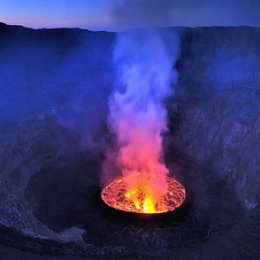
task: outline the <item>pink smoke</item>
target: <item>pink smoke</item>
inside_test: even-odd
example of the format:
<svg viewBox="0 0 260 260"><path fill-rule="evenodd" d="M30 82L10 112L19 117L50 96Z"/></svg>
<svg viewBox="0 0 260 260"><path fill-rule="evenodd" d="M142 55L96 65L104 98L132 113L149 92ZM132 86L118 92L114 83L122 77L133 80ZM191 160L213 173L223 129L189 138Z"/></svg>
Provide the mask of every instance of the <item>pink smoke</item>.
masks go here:
<svg viewBox="0 0 260 260"><path fill-rule="evenodd" d="M166 184L166 178L169 171L163 162L162 153L162 133L167 131L167 113L163 103L164 99L171 93L170 82L172 71L172 61L166 46L161 36L154 31L144 30L119 33L117 39L114 55L114 59L117 69L120 89L114 92L110 99L109 106L110 111L109 116L109 124L116 137L118 148L117 156L113 158L114 163L120 170L120 174L124 176L129 189L136 188L142 188L149 197L154 200L158 198L165 192Z"/></svg>

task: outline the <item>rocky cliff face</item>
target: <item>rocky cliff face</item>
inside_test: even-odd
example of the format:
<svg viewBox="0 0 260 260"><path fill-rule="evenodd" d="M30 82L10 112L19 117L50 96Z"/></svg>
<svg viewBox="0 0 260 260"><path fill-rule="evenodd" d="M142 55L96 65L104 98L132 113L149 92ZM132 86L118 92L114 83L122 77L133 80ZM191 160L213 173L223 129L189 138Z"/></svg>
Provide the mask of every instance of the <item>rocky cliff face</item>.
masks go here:
<svg viewBox="0 0 260 260"><path fill-rule="evenodd" d="M259 137L260 117L260 51L259 47L260 41L260 33L259 29L240 27L242 28L206 28L186 30L182 33L182 52L177 65L179 72L179 80L176 90L175 96L169 106L171 122L170 127L172 131L173 144L177 146L183 153L188 154L206 167L212 169L221 178L228 180L231 186L235 186L237 194L249 210L256 205L256 198L259 194L260 180L258 173L260 169L260 141Z"/></svg>

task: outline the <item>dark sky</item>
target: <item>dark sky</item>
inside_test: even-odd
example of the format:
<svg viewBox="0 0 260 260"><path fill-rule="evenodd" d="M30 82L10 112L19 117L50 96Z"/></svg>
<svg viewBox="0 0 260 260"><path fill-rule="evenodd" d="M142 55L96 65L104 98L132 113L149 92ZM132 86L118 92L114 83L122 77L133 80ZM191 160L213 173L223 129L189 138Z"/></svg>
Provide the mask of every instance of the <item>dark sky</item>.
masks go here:
<svg viewBox="0 0 260 260"><path fill-rule="evenodd" d="M247 25L260 27L260 0L46 0L42 1L32 0L0 0L0 21L10 24L18 24L33 28L68 27L78 27L96 30L104 29L107 30L118 30L136 27L159 26L208 26L219 25L232 26Z"/></svg>

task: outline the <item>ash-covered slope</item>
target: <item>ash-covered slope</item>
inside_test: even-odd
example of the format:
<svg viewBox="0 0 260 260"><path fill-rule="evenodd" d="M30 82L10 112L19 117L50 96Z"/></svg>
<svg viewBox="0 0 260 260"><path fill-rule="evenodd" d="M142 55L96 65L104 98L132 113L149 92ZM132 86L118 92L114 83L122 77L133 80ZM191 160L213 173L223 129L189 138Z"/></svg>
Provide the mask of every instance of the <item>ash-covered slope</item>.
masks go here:
<svg viewBox="0 0 260 260"><path fill-rule="evenodd" d="M1 139L0 210L0 223L6 226L15 228L22 231L28 235L57 238L57 236L39 222L32 214L33 202L27 203L24 197L24 193L30 180L35 173L43 169L51 162L55 164L61 159L76 153L80 150L90 146L96 148L95 136L100 144L99 131L103 132L106 119L107 98L111 85L111 69L109 65L113 34L99 32L95 33L77 29L73 30L66 29L48 30L33 30L17 26L8 26L1 23L0 28L0 125Z"/></svg>

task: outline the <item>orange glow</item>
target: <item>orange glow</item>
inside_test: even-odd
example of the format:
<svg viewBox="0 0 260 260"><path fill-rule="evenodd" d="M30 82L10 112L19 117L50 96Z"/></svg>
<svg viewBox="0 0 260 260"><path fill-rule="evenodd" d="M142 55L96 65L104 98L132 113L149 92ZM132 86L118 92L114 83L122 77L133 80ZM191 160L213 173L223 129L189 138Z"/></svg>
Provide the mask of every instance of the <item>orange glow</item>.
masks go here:
<svg viewBox="0 0 260 260"><path fill-rule="evenodd" d="M179 183L175 178L166 177L166 188L163 194L156 198L153 193L156 193L156 188L151 194L151 187L149 187L149 180L146 182L140 182L138 186L134 187L129 187L127 184L126 179L123 177L114 181L104 188L101 193L102 200L109 206L122 211L140 213L151 214L162 213L172 211L180 206L183 202L185 198L185 190L181 183Z"/></svg>

